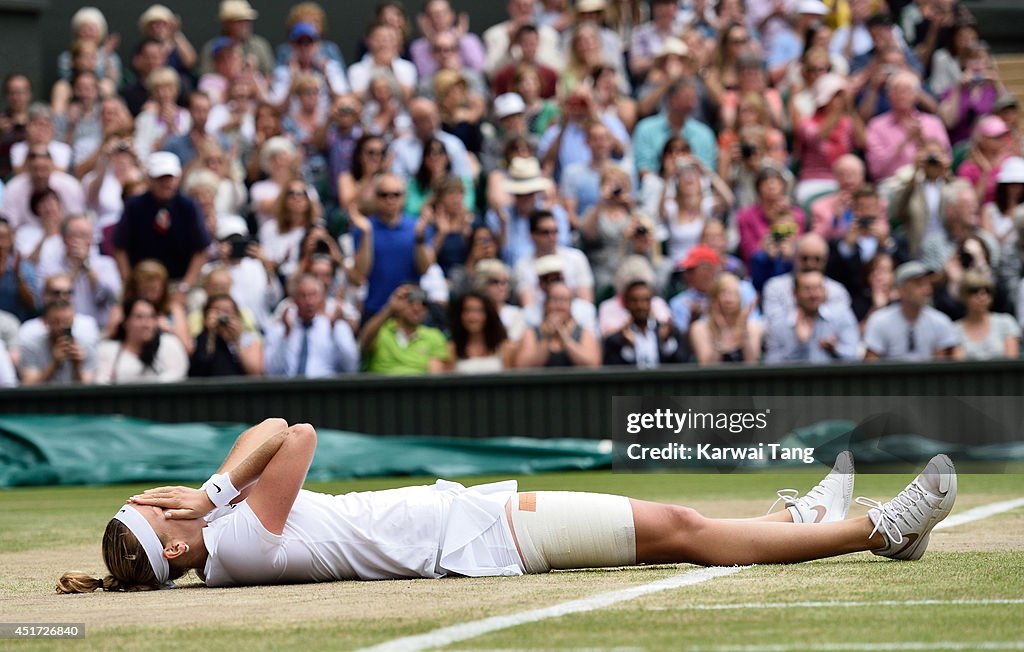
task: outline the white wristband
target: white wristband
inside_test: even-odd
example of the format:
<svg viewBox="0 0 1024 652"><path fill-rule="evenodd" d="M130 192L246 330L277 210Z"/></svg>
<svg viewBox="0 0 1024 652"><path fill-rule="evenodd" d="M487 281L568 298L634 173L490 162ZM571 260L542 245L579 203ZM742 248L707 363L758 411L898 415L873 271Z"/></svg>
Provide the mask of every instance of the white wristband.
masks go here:
<svg viewBox="0 0 1024 652"><path fill-rule="evenodd" d="M215 474L202 485L201 489L205 491L213 504L218 508L226 505L236 498L240 493L234 486L231 481L229 475L225 474Z"/></svg>

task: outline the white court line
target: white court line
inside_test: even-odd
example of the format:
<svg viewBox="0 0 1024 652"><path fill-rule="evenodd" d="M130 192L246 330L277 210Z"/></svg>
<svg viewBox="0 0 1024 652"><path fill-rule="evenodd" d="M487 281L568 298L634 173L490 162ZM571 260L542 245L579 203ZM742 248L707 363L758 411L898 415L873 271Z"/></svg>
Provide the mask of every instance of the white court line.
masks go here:
<svg viewBox="0 0 1024 652"><path fill-rule="evenodd" d="M739 645L684 648L689 652L843 652L922 651L929 652L935 650L943 651L974 650L1024 650L1024 641L991 641L969 642L947 641L923 642L867 643L835 643L790 645L786 644L774 645Z"/></svg>
<svg viewBox="0 0 1024 652"><path fill-rule="evenodd" d="M976 507L961 513L952 515L948 517L933 528L936 530L946 529L1015 509L1024 505L1024 497L1011 500L993 503Z"/></svg>
<svg viewBox="0 0 1024 652"><path fill-rule="evenodd" d="M875 607L884 606L964 606L1024 604L1024 599L960 599L958 600L915 600L893 601L829 601L805 602L749 603L738 603L706 604L648 607L644 610L657 611L672 611L703 610L707 611L753 609L823 608Z"/></svg>
<svg viewBox="0 0 1024 652"><path fill-rule="evenodd" d="M730 575L746 569L751 566L701 568L646 584L600 594L577 600L556 604L549 607L506 615L492 617L437 629L425 634L396 639L362 650L366 652L419 651L448 645L495 631L537 621L599 609L649 594L697 584L719 577Z"/></svg>
<svg viewBox="0 0 1024 652"><path fill-rule="evenodd" d="M701 583L722 576L730 575L750 567L714 567L695 570L647 584L553 605L549 607L501 616L492 617L436 629L424 634L395 639L364 649L358 652L384 652L417 651L440 647L503 629L569 614L591 611L653 593ZM948 517L934 529L943 529L971 522L1024 506L1024 497L976 507L965 512ZM1011 642L1015 647L984 648L977 645L955 648L924 647L903 649L911 650L948 649L1024 649L1024 642ZM751 652L777 652L774 647L750 648ZM779 647L778 652L807 649L806 645L797 647ZM892 647L849 648L853 650L902 649ZM747 648L731 648L735 652L745 652ZM713 648L719 652L731 652L725 648ZM828 648L838 650L843 648Z"/></svg>

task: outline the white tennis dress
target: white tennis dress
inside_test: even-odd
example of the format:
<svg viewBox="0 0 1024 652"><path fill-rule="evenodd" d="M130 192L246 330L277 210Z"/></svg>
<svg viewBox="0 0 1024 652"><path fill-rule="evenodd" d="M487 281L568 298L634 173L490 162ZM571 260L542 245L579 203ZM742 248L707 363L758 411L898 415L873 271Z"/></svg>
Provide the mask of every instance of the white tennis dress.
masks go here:
<svg viewBox="0 0 1024 652"><path fill-rule="evenodd" d="M515 480L467 487L440 479L435 484L372 492L355 492L336 496L300 490L280 536L265 529L246 501L214 514L203 534L209 557L201 576L209 587L267 584L406 578L437 578L449 574L476 576L512 576L524 573L504 511L505 503L518 491Z"/></svg>

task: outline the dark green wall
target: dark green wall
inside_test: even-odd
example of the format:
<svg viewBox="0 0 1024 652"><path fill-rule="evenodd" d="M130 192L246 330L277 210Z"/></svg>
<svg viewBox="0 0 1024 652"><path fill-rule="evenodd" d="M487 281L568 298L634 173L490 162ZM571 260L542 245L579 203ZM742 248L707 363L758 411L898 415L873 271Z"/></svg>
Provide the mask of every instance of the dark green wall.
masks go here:
<svg viewBox="0 0 1024 652"><path fill-rule="evenodd" d="M1024 396L1024 361L992 363L873 364L785 367L752 367L738 366L704 369L689 365L643 372L617 370L512 372L496 376L472 377L451 375L429 378L394 379L364 375L323 381L245 380L140 386L60 388L24 388L0 391L0 414L122 414L168 422L254 422L272 415L332 428L382 435L413 434L466 437L506 436L608 438L613 396Z"/></svg>

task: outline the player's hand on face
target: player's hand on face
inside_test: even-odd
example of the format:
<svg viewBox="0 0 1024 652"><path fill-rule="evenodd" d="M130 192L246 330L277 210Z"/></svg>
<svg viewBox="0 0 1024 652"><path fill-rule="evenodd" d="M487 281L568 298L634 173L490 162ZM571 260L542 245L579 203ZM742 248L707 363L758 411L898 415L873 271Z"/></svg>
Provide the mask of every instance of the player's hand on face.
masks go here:
<svg viewBox="0 0 1024 652"><path fill-rule="evenodd" d="M156 506L164 509L164 517L171 520L191 520L201 518L211 511L215 507L204 490L180 486L166 486L147 490L142 493L129 498L128 504Z"/></svg>

